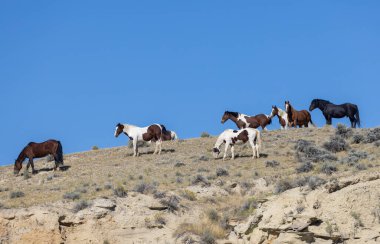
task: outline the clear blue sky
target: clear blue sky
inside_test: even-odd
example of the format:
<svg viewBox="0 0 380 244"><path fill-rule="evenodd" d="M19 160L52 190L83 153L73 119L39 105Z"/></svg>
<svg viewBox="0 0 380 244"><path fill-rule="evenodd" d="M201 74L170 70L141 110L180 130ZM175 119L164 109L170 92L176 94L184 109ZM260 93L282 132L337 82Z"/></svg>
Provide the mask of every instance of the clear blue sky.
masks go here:
<svg viewBox="0 0 380 244"><path fill-rule="evenodd" d="M221 125L220 120L225 109L249 114L270 113L272 103L282 107L285 100L290 100L296 109L307 109L312 98L324 98L336 103L350 102L358 104L363 127L374 127L380 124L379 100L380 76L380 1L339 0L335 1L204 1L28 1L6 0L0 2L0 109L1 113L0 132L0 164L12 164L20 151L29 141L41 141L52 138L61 140L65 153L88 150L95 144L101 148L124 145L128 142L125 135L115 139L113 135L116 122L121 122L144 126L158 122L178 132L181 138L198 137L203 130L216 135L227 128L236 128L231 122ZM312 112L313 119L319 127L325 123L322 114L317 110ZM277 129L279 125L276 119L270 128ZM340 121L348 125L348 118Z"/></svg>

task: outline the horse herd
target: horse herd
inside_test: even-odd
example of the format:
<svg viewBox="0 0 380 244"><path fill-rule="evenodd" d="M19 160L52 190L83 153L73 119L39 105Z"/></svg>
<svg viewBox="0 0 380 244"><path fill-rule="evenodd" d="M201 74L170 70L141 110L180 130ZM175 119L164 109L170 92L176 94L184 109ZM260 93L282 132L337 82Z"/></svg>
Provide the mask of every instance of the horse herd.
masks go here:
<svg viewBox="0 0 380 244"><path fill-rule="evenodd" d="M308 110L296 110L289 101L285 101L285 111L273 105L270 115L260 114L255 116L251 116L236 112L227 111L222 115L221 123L225 123L228 119L235 123L239 130L228 129L220 134L212 150L213 155L216 159L220 152L221 145L225 144L223 160L226 159L228 148L231 147L231 156L234 160L234 145L237 143L244 143L249 142L252 148L253 154L253 159L260 156L259 150L261 146L261 133L257 128L261 127L263 131L267 130L266 126L271 123L273 117L277 116L282 129L287 129L290 127L308 127L310 124L314 126L312 121L310 112L317 108L321 110L326 120L326 124L331 125L333 118L339 118L348 117L351 123L351 127L355 128L360 125L359 111L357 105L349 103L336 105L326 100L318 99L313 99ZM133 125L117 123L114 135L116 138L123 132L133 143L133 157L139 156L138 149L138 141L156 142L154 154L160 154L162 149L162 142L179 139L177 135L174 131L167 130L165 126L161 124L155 124L145 127L138 127ZM20 153L14 164L14 174L18 174L21 170L23 161L27 158L29 159L26 170L32 167L32 173L36 173L34 166L33 159L52 155L55 162L54 170L63 166L63 155L62 146L60 142L56 140L49 140L41 143L29 142Z"/></svg>

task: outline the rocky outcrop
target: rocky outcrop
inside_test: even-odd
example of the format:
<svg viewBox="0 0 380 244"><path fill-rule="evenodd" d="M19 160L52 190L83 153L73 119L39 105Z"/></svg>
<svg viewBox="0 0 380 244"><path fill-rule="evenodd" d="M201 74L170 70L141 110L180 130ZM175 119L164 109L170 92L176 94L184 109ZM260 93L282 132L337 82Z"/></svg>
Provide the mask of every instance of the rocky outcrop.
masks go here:
<svg viewBox="0 0 380 244"><path fill-rule="evenodd" d="M338 187L332 186L331 182L327 183L325 186L315 190L297 188L289 190L277 196L271 197L268 202L264 203L245 223L241 223L235 226L234 231L235 235L229 235L232 239L236 235L237 240L248 240L252 243L360 243L375 243L380 241L380 226L378 220L374 220L373 211L380 206L380 179L378 174L372 174L359 177L351 177L335 183Z"/></svg>

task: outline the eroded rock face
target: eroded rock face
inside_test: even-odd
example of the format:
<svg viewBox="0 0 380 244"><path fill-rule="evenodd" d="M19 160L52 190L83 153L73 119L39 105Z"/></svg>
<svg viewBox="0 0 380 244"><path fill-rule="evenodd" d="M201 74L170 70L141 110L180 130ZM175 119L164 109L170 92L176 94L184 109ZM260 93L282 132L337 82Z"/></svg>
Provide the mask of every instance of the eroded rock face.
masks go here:
<svg viewBox="0 0 380 244"><path fill-rule="evenodd" d="M262 218L257 225L250 236L254 243L335 243L339 242L352 243L371 243L380 242L380 226L379 222L374 221L373 212L376 207L378 208L380 203L380 181L377 174L363 177L352 177L339 181L327 183L324 188L322 187L313 191L304 191L299 188L292 189L273 197L260 208L262 212ZM244 224L239 224L235 230L236 233L241 236L246 229Z"/></svg>
<svg viewBox="0 0 380 244"><path fill-rule="evenodd" d="M314 190L295 188L281 194L258 200L258 207L252 215L243 221L230 222L231 231L226 238L228 243L253 243L257 244L282 243L376 243L380 242L380 220L373 214L375 209L380 207L380 179L377 174L340 179L335 184L334 191L329 190L329 183ZM176 240L173 236L174 230L185 220L191 219L195 223L203 211L195 205L191 207L191 211L179 210L175 212L171 212L157 199L150 195L135 193L123 198L100 198L92 200L87 207L76 212L74 211L76 202L68 201L62 201L50 204L21 209L0 209L0 243L101 243L107 240L111 243L177 243L187 238L185 235ZM205 189L196 186L191 188L198 196L211 196L217 194L224 197L225 192L214 185ZM159 223L154 220L158 213L166 219L166 224Z"/></svg>

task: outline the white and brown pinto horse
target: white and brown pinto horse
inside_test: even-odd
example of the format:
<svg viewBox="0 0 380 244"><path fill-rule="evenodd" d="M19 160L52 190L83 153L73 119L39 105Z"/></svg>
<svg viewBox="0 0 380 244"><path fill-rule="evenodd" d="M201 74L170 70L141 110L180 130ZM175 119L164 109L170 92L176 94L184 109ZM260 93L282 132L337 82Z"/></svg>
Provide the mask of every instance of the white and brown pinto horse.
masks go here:
<svg viewBox="0 0 380 244"><path fill-rule="evenodd" d="M272 117L277 116L279 118L279 122L281 126L281 129L283 129L287 130L289 125L288 119L288 115L285 111L281 109L276 106L272 106L272 110L270 116L270 118L274 118Z"/></svg>
<svg viewBox="0 0 380 244"><path fill-rule="evenodd" d="M256 158L260 158L259 149L261 146L261 138L260 131L256 129L250 128L244 128L246 129L236 130L228 129L221 133L216 142L213 149L213 155L216 159L220 152L221 145L225 143L225 147L223 159L224 161L226 158L228 149L231 145L231 154L232 154L231 158L234 159L235 155L234 154L234 145L237 143L244 143L249 142L252 148L253 152L253 158L258 157Z"/></svg>
<svg viewBox="0 0 380 244"><path fill-rule="evenodd" d="M157 124L153 124L149 126L145 127L139 127L132 125L127 124L123 124L117 123L114 136L117 137L122 133L126 134L133 143L134 157L139 156L137 145L139 141L147 141L145 142L153 141L157 143L155 149L154 154L161 154L163 137L167 133L166 129L163 125Z"/></svg>
<svg viewBox="0 0 380 244"><path fill-rule="evenodd" d="M239 129L248 128L253 128L255 129L261 126L263 130L267 130L266 126L271 123L271 118L268 116L264 114L259 114L255 116L250 116L236 112L226 111L225 112L222 117L221 122L223 124L229 119L233 121L237 126Z"/></svg>

